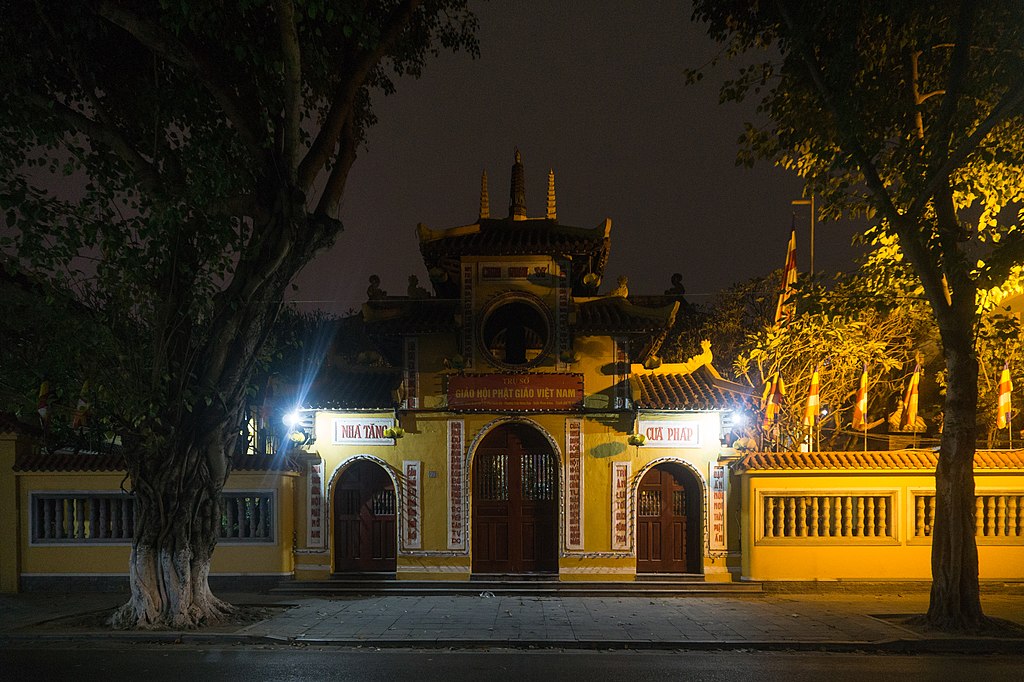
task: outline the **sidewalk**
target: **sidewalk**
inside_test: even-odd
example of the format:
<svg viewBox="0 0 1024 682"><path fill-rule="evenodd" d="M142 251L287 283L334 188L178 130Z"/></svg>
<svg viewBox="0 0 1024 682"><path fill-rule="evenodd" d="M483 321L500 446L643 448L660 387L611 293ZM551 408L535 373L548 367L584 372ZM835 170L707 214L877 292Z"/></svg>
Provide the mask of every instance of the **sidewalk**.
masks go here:
<svg viewBox="0 0 1024 682"><path fill-rule="evenodd" d="M969 637L927 633L901 625L898 616L923 613L927 606L927 594L855 595L771 595L756 597L684 597L680 598L590 597L391 596L326 598L247 594L223 594L232 603L269 607L269 617L257 623L180 632L119 632L61 622L71 616L113 608L125 599L122 595L89 593L69 594L0 595L0 644L66 640L138 641L238 644L290 644L442 648L447 647L727 649L871 650L901 652L980 652L1024 653L1024 595L1000 594L982 598L986 614L1017 623L1022 631L999 637Z"/></svg>

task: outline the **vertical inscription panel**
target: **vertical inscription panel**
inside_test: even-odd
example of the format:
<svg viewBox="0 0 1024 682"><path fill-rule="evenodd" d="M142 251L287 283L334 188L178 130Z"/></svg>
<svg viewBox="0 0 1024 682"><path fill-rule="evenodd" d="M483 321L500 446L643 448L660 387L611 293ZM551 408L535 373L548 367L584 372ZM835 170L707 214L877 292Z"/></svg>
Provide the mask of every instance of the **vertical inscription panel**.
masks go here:
<svg viewBox="0 0 1024 682"><path fill-rule="evenodd" d="M578 418L567 418L566 423L566 459L566 550L580 550L584 549L583 526L583 506L584 502L583 479L583 437L582 420Z"/></svg>
<svg viewBox="0 0 1024 682"><path fill-rule="evenodd" d="M612 550L630 550L628 529L629 517L629 483L631 476L631 462L612 462L612 485L611 489L612 545Z"/></svg>
<svg viewBox="0 0 1024 682"><path fill-rule="evenodd" d="M309 462L307 469L307 507L308 518L306 544L308 548L324 548L324 485L323 480L324 466L323 461L319 459Z"/></svg>
<svg viewBox="0 0 1024 682"><path fill-rule="evenodd" d="M708 547L710 551L727 551L726 505L728 473L726 465L711 463L709 467L708 506L709 514L708 535Z"/></svg>
<svg viewBox="0 0 1024 682"><path fill-rule="evenodd" d="M455 550L466 550L465 517L465 464L464 457L465 447L464 420L449 420L447 428L448 436L448 549Z"/></svg>
<svg viewBox="0 0 1024 682"><path fill-rule="evenodd" d="M422 545L422 531L420 501L420 494L421 484L420 479L421 463L417 461L403 461L404 497L402 515L403 543L404 547L410 549L419 549Z"/></svg>

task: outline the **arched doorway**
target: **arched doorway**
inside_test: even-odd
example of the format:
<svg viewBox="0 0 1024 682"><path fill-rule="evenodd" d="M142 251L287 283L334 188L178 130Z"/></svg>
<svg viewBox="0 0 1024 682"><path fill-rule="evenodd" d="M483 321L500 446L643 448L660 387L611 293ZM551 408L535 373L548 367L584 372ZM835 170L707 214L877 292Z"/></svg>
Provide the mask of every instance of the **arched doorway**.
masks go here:
<svg viewBox="0 0 1024 682"><path fill-rule="evenodd" d="M513 423L497 427L483 439L474 456L472 518L472 569L474 573L523 573L556 572L558 568L558 477L557 460L548 441L536 429L524 424Z"/></svg>
<svg viewBox="0 0 1024 682"><path fill-rule="evenodd" d="M636 509L637 573L700 573L702 529L701 510L701 487L695 476L684 467L678 464L664 463L652 467L643 477L638 487Z"/></svg>
<svg viewBox="0 0 1024 682"><path fill-rule="evenodd" d="M372 461L357 461L342 473L335 487L333 510L333 527L335 572L394 572L396 568L396 502L394 485L390 477L382 467Z"/></svg>

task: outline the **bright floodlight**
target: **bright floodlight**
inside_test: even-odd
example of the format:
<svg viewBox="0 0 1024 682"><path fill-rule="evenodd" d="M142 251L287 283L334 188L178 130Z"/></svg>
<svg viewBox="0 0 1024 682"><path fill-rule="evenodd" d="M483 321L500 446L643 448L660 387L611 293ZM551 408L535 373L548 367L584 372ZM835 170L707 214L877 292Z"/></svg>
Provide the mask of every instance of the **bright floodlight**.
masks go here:
<svg viewBox="0 0 1024 682"><path fill-rule="evenodd" d="M747 422L747 416L745 412L734 412L732 415L732 423L733 427L739 427L741 428L745 426Z"/></svg>
<svg viewBox="0 0 1024 682"><path fill-rule="evenodd" d="M301 416L297 410L288 413L284 415L283 420L284 424L289 428L294 428L301 420Z"/></svg>

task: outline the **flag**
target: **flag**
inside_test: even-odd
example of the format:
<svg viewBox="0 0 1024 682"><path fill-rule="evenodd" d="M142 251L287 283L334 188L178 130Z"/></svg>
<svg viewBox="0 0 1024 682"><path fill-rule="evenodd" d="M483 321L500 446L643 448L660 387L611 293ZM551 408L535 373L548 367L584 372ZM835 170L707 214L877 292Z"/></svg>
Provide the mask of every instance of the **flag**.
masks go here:
<svg viewBox="0 0 1024 682"><path fill-rule="evenodd" d="M37 403L37 411L41 420L45 423L49 421L50 412L49 403L51 398L49 386L48 382L44 380L40 386Z"/></svg>
<svg viewBox="0 0 1024 682"><path fill-rule="evenodd" d="M1001 375L999 385L998 408L997 427L1000 429L1009 427L1011 407L1011 396L1012 386L1008 364L1006 360Z"/></svg>
<svg viewBox="0 0 1024 682"><path fill-rule="evenodd" d="M259 409L259 418L257 424L257 428L262 431L267 430L271 430L271 420L274 405L275 383L275 377L272 376L268 378L263 397L263 401Z"/></svg>
<svg viewBox="0 0 1024 682"><path fill-rule="evenodd" d="M811 383L805 409L803 424L812 431L820 411L820 379L818 369L816 366L811 379Z"/></svg>
<svg viewBox="0 0 1024 682"><path fill-rule="evenodd" d="M788 302L797 279L796 258L796 239L795 226L791 229L791 234L788 244L782 283L776 310L774 321L776 325L780 324L783 320L787 321L791 320L794 314L794 305Z"/></svg>
<svg viewBox="0 0 1024 682"><path fill-rule="evenodd" d="M72 418L72 428L77 429L84 428L87 422L89 409L89 404L87 400L88 390L88 380L83 385L77 405Z"/></svg>
<svg viewBox="0 0 1024 682"><path fill-rule="evenodd" d="M867 423L867 417L866 413L867 407L867 389L868 383L867 364L865 361L857 394L853 417L853 429L860 430L866 429Z"/></svg>
<svg viewBox="0 0 1024 682"><path fill-rule="evenodd" d="M918 389L919 385L921 368L920 363L916 363L914 372L909 381L902 405L903 411L901 422L901 429L906 430L913 430L916 424L918 408Z"/></svg>
<svg viewBox="0 0 1024 682"><path fill-rule="evenodd" d="M773 377L770 383L766 385L762 400L765 414L764 427L765 430L772 428L777 419L781 409L781 405L786 394L784 382L780 375L777 372Z"/></svg>

